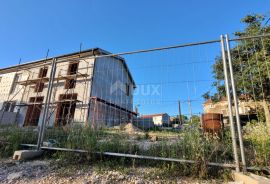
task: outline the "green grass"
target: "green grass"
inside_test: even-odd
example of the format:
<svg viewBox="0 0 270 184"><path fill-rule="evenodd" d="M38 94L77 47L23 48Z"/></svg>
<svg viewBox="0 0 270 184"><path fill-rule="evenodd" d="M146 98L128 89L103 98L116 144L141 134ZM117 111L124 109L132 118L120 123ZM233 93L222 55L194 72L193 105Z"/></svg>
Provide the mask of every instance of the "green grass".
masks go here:
<svg viewBox="0 0 270 184"><path fill-rule="evenodd" d="M226 129L224 134L220 137L209 135L203 135L199 127L187 127L181 131L165 130L163 131L159 130L155 131L153 130L137 135L130 135L121 130L109 129L93 130L89 128L77 127L68 128L46 128L44 137L44 141L55 140L54 146L65 148L88 150L89 154L76 154L64 152L57 152L51 156L70 161L87 160L95 163L101 160L110 166L116 165L121 168L125 168L127 164L133 166L137 164L156 166L169 169L172 173L181 169L181 174L186 175L193 174L197 176L204 177L208 176L211 169L207 166L207 162L229 163L233 163L232 149L230 131ZM0 156L2 158L11 156L15 150L19 149L20 144L25 143L32 144L36 144L38 132L35 128L19 128L13 126L9 127L0 127L1 134L0 135ZM101 155L97 158L94 152L110 152L132 154L171 158L191 160L195 161L195 164L188 164L170 163L162 161L125 159L125 158L108 158ZM264 164L268 153L264 146L269 144L268 139L260 139L250 132L246 130L244 136L246 141L252 142L252 145L257 144L250 149L257 148L257 153L258 157L254 157L254 152L247 154L247 160L252 159L252 164ZM151 142L152 135L158 136L158 141ZM148 149L142 149L141 145L149 144Z"/></svg>
<svg viewBox="0 0 270 184"><path fill-rule="evenodd" d="M20 145L20 144L25 143L31 144L35 144L37 143L38 133L34 128L19 128L15 126L1 126L0 131L0 158L2 158L7 157L12 155L14 151L19 149Z"/></svg>

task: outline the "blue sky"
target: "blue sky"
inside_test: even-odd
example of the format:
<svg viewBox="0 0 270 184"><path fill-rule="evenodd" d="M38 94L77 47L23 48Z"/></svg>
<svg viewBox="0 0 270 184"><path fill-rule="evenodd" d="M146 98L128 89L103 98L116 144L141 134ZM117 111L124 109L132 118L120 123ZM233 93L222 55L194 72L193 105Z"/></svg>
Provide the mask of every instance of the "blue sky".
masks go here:
<svg viewBox="0 0 270 184"><path fill-rule="evenodd" d="M83 43L83 49L99 47L112 52L120 52L192 42L218 39L220 34L232 33L243 28L240 19L250 13L269 13L269 1L263 0L259 1L249 0L230 0L224 1L208 0L200 1L191 0L187 1L175 0L139 0L133 1L129 0L61 0L45 0L41 1L31 0L3 0L0 4L0 68L17 64L20 57L25 62L45 57L47 49L50 49L49 57L79 50L80 43ZM163 99L164 103L145 105L138 101L145 98L153 98L139 95L134 99L139 104L139 109L144 113L167 112L171 114L177 114L177 105L175 101L179 99L184 101L189 98L194 99L199 98L202 92L210 88L211 73L211 65L214 61L214 57L219 54L219 44L206 47L202 47L147 54L139 56L127 56L126 58L137 83L141 84L162 83L162 96L152 97L159 100ZM201 102L194 103L194 112L201 112ZM183 104L184 113L188 112L187 105ZM194 80L187 84L184 80ZM199 80L207 80L203 82Z"/></svg>

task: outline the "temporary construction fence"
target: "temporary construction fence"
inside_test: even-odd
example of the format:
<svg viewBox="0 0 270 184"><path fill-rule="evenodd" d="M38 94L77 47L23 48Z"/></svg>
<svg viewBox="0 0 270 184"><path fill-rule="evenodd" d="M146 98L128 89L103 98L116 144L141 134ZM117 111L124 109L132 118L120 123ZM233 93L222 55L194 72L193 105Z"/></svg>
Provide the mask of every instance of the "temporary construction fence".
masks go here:
<svg viewBox="0 0 270 184"><path fill-rule="evenodd" d="M264 130L259 132L268 135L267 122L269 125L269 71L270 35L250 36L232 39L222 35L220 39L165 47L113 54L97 48L53 58L49 58L27 65L23 64L15 67L15 86L12 87L2 108L4 112L0 114L1 124L8 122L9 117L6 113L13 107L18 110L14 113L15 123L19 128L1 125L1 132L6 135L15 130L20 132L21 143L25 146L31 146L37 149L48 149L81 152L100 153L107 155L134 158L148 159L233 168L240 170L253 169L257 166L269 167L269 138L256 139L261 135L256 135L253 129L259 126ZM15 96L18 100L14 104ZM210 124L206 125L208 120Z"/></svg>

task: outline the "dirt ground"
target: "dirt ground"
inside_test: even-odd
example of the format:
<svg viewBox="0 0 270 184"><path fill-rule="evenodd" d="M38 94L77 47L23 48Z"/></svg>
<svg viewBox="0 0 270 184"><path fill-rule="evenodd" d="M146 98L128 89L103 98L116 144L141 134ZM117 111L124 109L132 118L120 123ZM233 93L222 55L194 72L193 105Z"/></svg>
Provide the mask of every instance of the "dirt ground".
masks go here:
<svg viewBox="0 0 270 184"><path fill-rule="evenodd" d="M37 160L21 162L19 161L15 161L8 159L0 160L0 183L12 183L25 184L40 183L44 184L73 183L90 184L95 183L100 184L112 183L135 184L144 184L148 183L152 184L163 183L177 183L181 184L194 183L208 183L212 184L217 183L224 183L223 181L217 180L200 180L186 177L168 178L164 179L162 176L156 175L153 176L154 168L144 168L128 169L128 173L124 170L121 171L117 170L101 170L90 164L76 165L75 167L65 166L61 166L54 160Z"/></svg>

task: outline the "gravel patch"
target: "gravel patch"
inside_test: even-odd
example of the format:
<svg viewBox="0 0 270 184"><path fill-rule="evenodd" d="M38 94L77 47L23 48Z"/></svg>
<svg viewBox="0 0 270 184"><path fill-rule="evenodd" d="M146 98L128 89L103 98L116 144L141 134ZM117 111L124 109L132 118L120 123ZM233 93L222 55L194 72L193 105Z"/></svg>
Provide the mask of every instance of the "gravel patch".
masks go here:
<svg viewBox="0 0 270 184"><path fill-rule="evenodd" d="M90 165L86 167L78 165L76 167L72 168L68 166L58 166L54 160L37 160L21 162L17 161L9 160L0 160L0 183L13 184L30 184L34 183L49 184L67 183L86 184L95 184L93 183L102 184L120 183L125 184L147 184L170 183L185 184L192 183L196 184L203 183L214 183L223 183L222 181L212 180L200 180L186 177L168 178L165 179L160 176L148 177L154 172L153 168L135 168L133 172L122 172L114 170L99 170Z"/></svg>

